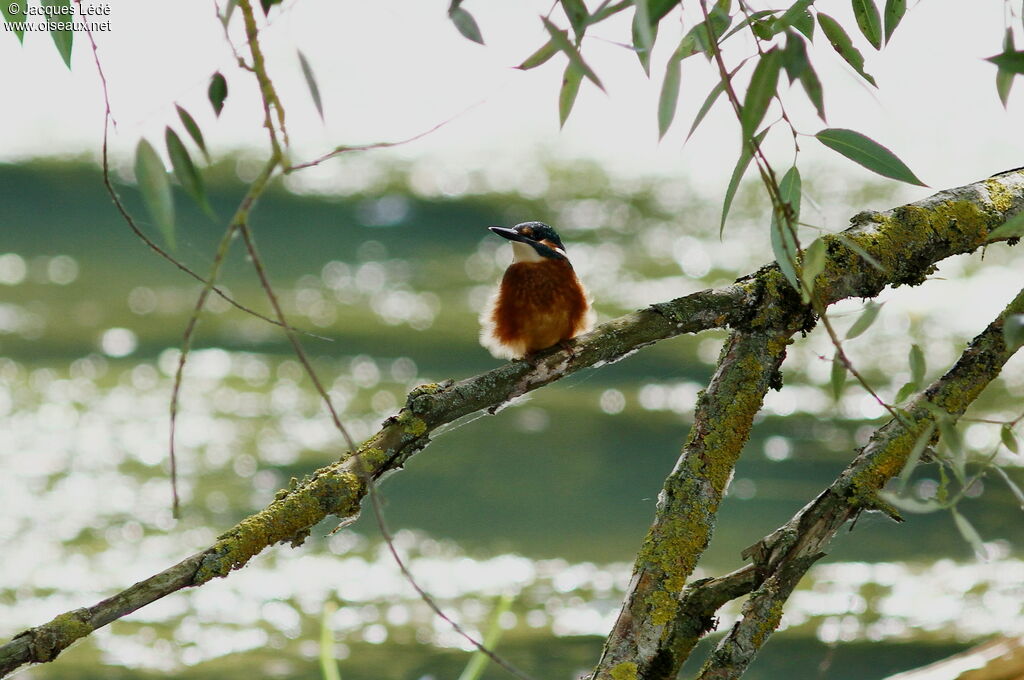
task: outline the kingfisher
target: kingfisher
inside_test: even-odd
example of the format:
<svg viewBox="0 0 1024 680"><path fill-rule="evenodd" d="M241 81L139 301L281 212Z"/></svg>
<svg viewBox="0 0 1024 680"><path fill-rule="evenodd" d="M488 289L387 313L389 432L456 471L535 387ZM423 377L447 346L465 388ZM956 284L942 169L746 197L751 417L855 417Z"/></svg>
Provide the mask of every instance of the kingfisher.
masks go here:
<svg viewBox="0 0 1024 680"><path fill-rule="evenodd" d="M513 260L504 273L501 283L481 314L481 344L497 358L529 358L537 352L575 337L589 330L593 317L587 295L566 254L565 247L554 229L546 224L534 221L517 224L512 228L489 226L488 230L512 242Z"/></svg>

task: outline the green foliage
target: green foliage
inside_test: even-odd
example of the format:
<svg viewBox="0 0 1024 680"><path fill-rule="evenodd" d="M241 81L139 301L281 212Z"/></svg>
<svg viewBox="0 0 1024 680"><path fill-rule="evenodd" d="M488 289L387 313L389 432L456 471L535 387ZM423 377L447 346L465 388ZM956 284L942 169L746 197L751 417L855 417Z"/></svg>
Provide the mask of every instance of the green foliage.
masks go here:
<svg viewBox="0 0 1024 680"><path fill-rule="evenodd" d="M184 128L203 154L207 162L210 163L210 158L201 129L191 115L181 105L176 105L176 110Z"/></svg>
<svg viewBox="0 0 1024 680"><path fill-rule="evenodd" d="M583 76L583 72L570 62L566 67L563 77L559 97L559 114L560 126L564 126L570 114L576 99Z"/></svg>
<svg viewBox="0 0 1024 680"><path fill-rule="evenodd" d="M864 70L864 59L862 54L853 44L848 34L838 22L827 14L819 12L817 16L818 22L829 41L838 54L863 78L873 86L877 86L875 79Z"/></svg>
<svg viewBox="0 0 1024 680"><path fill-rule="evenodd" d="M4 3L0 4L0 12L6 22L24 22L26 17L25 3L17 2L19 3ZM20 42L23 43L24 35L24 30L12 27L12 31ZM11 9L17 10L12 12Z"/></svg>
<svg viewBox="0 0 1024 680"><path fill-rule="evenodd" d="M865 37L872 45L876 50L881 49L882 43L882 27L880 15L874 0L852 0L852 5L855 18L858 26Z"/></svg>
<svg viewBox="0 0 1024 680"><path fill-rule="evenodd" d="M168 126L165 130L165 141L168 154L171 162L174 175L182 186L203 210L215 220L216 217L208 201L202 177L193 162L185 146L175 131Z"/></svg>
<svg viewBox="0 0 1024 680"><path fill-rule="evenodd" d="M297 55L299 60L304 79L309 90L315 106L322 121L324 120L324 114L320 91L311 67L303 53L297 50Z"/></svg>
<svg viewBox="0 0 1024 680"><path fill-rule="evenodd" d="M780 268L787 280L797 292L802 289L796 271L795 264L799 246L795 232L798 225L801 205L802 183L798 168L794 166L786 172L779 184L779 199L782 204L774 207L771 225L771 242L773 253Z"/></svg>
<svg viewBox="0 0 1024 680"><path fill-rule="evenodd" d="M859 336L871 327L876 320L881 309L882 305L874 302L869 302L861 314L847 332L846 339L850 340Z"/></svg>
<svg viewBox="0 0 1024 680"><path fill-rule="evenodd" d="M216 115L219 116L224 106L224 102L228 95L228 89L227 82L224 76L218 70L211 78L207 93L210 102Z"/></svg>
<svg viewBox="0 0 1024 680"><path fill-rule="evenodd" d="M742 144L739 158L731 176L727 189L724 200L720 225L720 236L723 231L735 195L743 176L753 157L753 148L761 143L768 131L764 130L755 137L752 144L746 142Z"/></svg>
<svg viewBox="0 0 1024 680"><path fill-rule="evenodd" d="M599 88L604 90L603 85L597 75L585 62L576 46L568 39L566 31L559 29L546 17L542 17L542 21L551 38L552 42L557 50L565 53L568 58L570 63L578 69L583 75L589 79Z"/></svg>
<svg viewBox="0 0 1024 680"><path fill-rule="evenodd" d="M815 135L821 143L868 169L883 176L920 186L927 186L894 154L890 150L864 135L853 130L834 128L823 130Z"/></svg>
<svg viewBox="0 0 1024 680"><path fill-rule="evenodd" d="M58 29L49 31L56 47L62 59L68 68L71 69L71 60L74 32L70 30ZM71 0L42 0L41 5L45 7L68 8L72 7ZM55 24L60 25L69 23L75 18L71 12L67 14L56 14L53 18Z"/></svg>
<svg viewBox="0 0 1024 680"><path fill-rule="evenodd" d="M146 139L140 139L136 151L135 172L140 192L148 210L168 246L173 250L176 246L174 219L174 207L170 184L163 164L152 145Z"/></svg>
<svg viewBox="0 0 1024 680"><path fill-rule="evenodd" d="M1003 329L1004 339L1008 349L1014 350L1024 345L1024 314L1009 315L1005 320Z"/></svg>
<svg viewBox="0 0 1024 680"><path fill-rule="evenodd" d="M906 0L887 0L884 11L885 31L885 42L888 43L896 28L902 20L907 8Z"/></svg>
<svg viewBox="0 0 1024 680"><path fill-rule="evenodd" d="M740 117L742 132L745 137L750 137L757 129L766 114L768 106L776 94L779 73L781 66L780 52L776 49L772 49L763 55L758 61L752 76L743 104Z"/></svg>
<svg viewBox="0 0 1024 680"><path fill-rule="evenodd" d="M448 13L450 19L456 28L465 38L482 45L484 44L481 32L474 18L470 13L460 6L461 0L452 0Z"/></svg>
<svg viewBox="0 0 1024 680"><path fill-rule="evenodd" d="M1016 238L1024 236L1024 212L1017 214L995 229L989 235L989 241L992 241L1011 238Z"/></svg>

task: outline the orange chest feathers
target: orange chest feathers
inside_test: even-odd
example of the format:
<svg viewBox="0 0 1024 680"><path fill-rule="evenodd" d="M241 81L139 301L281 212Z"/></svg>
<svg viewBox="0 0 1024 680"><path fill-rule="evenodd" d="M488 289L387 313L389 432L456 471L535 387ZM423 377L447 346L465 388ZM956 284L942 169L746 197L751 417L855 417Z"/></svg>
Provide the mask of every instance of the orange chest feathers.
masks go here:
<svg viewBox="0 0 1024 680"><path fill-rule="evenodd" d="M566 261L548 260L540 263L523 262L513 263L505 272L497 295L489 309L485 310L483 342L494 355L504 357L522 357L573 337L587 330L589 305L584 290L571 266Z"/></svg>

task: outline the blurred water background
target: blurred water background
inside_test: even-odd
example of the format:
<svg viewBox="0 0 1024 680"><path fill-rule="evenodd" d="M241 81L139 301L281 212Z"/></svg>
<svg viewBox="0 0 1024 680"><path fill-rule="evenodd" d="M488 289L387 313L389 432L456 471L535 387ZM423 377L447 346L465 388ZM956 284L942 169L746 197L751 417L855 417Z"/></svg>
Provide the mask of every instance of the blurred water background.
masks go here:
<svg viewBox="0 0 1024 680"><path fill-rule="evenodd" d="M168 403L181 336L200 287L146 249L129 231L102 190L98 168L86 161L43 161L0 168L0 638L102 599L210 544L221 531L269 502L277 490L338 457L343 445L280 331L213 298L201 322L181 394L178 461L184 515L172 519L167 454ZM303 340L353 436L365 438L422 382L469 376L498 365L476 342L478 312L511 255L484 227L539 218L557 227L603 321L644 305L730 282L769 260L765 207L754 190L741 192L723 238L718 237L719 197L698 195L680 181L614 178L592 163L547 163L466 174L455 168L351 158L300 182L274 187L252 217L258 245L293 323L328 339ZM592 665L615 615L658 493L691 423L695 398L712 371L724 333L708 332L662 342L614 365L573 375L492 416L473 415L448 427L382 487L387 519L419 582L469 631L482 631L500 595L513 595L498 652L538 678L567 679ZM468 659L467 644L419 600L387 554L370 512L338 534L327 521L298 549L276 546L230 577L163 599L81 641L53 663L22 672L22 678L319 678L320 625L327 625L343 679L454 679ZM840 537L794 595L778 633L746 676L872 680L949 654L996 633L1024 633L1024 518L1018 503L998 476L975 479L960 508L984 539L989 560L978 560L947 514L909 515L903 526L871 513ZM884 418L880 406L853 385L835 402L828 387L831 346L819 330L791 346L782 391L770 393L736 473L700 574L718 574L741 566L740 551L777 527L826 487ZM846 348L875 387L890 400L910 376L906 356L913 342L925 349L928 381L937 378L1021 287L1019 254L1002 245L944 262L926 286L885 291L879 322ZM907 197L887 185L852 186L832 173L805 173L806 221L834 232L857 210L891 208ZM222 228L180 199L178 257L205 275ZM1017 356L969 414L977 418L1014 418L1024 410L1024 364ZM237 157L207 172L214 209L226 220L254 163ZM960 427L974 456L995 456L1020 483L1020 458L999 447L999 427L973 421ZM258 283L236 243L222 280L236 298L266 313ZM942 482L935 466L922 466L910 484L921 497L932 496ZM845 329L863 308L857 299L835 306L835 322ZM132 187L119 186L131 208L145 216ZM734 607L722 613L721 630L736 616ZM485 678L507 677L491 666Z"/></svg>

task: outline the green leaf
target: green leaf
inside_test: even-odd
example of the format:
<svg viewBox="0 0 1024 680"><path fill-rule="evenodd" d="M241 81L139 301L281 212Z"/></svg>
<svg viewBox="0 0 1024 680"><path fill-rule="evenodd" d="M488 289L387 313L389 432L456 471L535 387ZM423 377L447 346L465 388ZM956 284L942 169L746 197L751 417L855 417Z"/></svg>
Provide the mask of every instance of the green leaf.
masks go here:
<svg viewBox="0 0 1024 680"><path fill-rule="evenodd" d="M563 127L574 105L583 76L582 72L571 63L567 65L563 77L562 84L559 96L559 114L560 126Z"/></svg>
<svg viewBox="0 0 1024 680"><path fill-rule="evenodd" d="M811 243L804 251L803 261L801 273L801 278L807 290L809 290L813 293L815 286L815 278L824 270L827 259L827 248L823 239L819 238ZM802 297L806 294L804 289L801 289ZM809 298L803 301L810 302Z"/></svg>
<svg viewBox="0 0 1024 680"><path fill-rule="evenodd" d="M864 71L864 57L853 45L851 40L846 32L836 20L824 13L818 12L818 22L826 36L837 53L867 81L872 85L878 87L873 77Z"/></svg>
<svg viewBox="0 0 1024 680"><path fill-rule="evenodd" d="M915 514L928 514L943 509L943 505L936 499L927 499L923 500L907 496L901 496L894 493L882 490L877 493L878 497L902 511Z"/></svg>
<svg viewBox="0 0 1024 680"><path fill-rule="evenodd" d="M51 30L50 34L57 49L66 66L71 69L71 58L74 32L70 30ZM71 0L41 0L42 7L71 7ZM52 17L54 23L59 25L71 22L74 18L74 14L57 14ZM24 0L19 0L18 5L26 1Z"/></svg>
<svg viewBox="0 0 1024 680"><path fill-rule="evenodd" d="M910 350L908 359L911 371L912 381L916 386L922 386L926 370L926 360L923 351L919 345L913 344Z"/></svg>
<svg viewBox="0 0 1024 680"><path fill-rule="evenodd" d="M898 404L903 402L918 391L919 386L913 382L906 382L897 393L893 401Z"/></svg>
<svg viewBox="0 0 1024 680"><path fill-rule="evenodd" d="M779 212L779 208L774 209L771 224L771 242L773 253L782 272L795 290L801 291L800 282L796 274L795 263L799 247L795 233L799 219L801 203L802 182L797 167L793 166L785 174L779 184L779 197L784 207L788 206L792 217L791 221Z"/></svg>
<svg viewBox="0 0 1024 680"><path fill-rule="evenodd" d="M801 85L810 100L815 107L818 115L823 122L827 122L825 113L823 97L823 90L822 85L813 66L808 62L807 67L800 76Z"/></svg>
<svg viewBox="0 0 1024 680"><path fill-rule="evenodd" d="M709 22L702 22L693 26L687 35L693 37L698 46L698 51L706 53L710 59L712 52L712 43L708 28L717 41L731 25L732 17L729 11L730 2L719 0L709 14Z"/></svg>
<svg viewBox="0 0 1024 680"><path fill-rule="evenodd" d="M804 39L798 34L787 30L785 47L782 53L782 64L787 74L790 83L799 78L809 64Z"/></svg>
<svg viewBox="0 0 1024 680"><path fill-rule="evenodd" d="M796 27L796 23L809 16L808 8L815 0L796 0L775 22L773 27L774 33L780 33L790 27Z"/></svg>
<svg viewBox="0 0 1024 680"><path fill-rule="evenodd" d="M330 625L330 620L337 608L336 604L331 600L324 603L321 620L319 647L319 661L322 680L341 680L340 671L334 653L334 635Z"/></svg>
<svg viewBox="0 0 1024 680"><path fill-rule="evenodd" d="M890 40L892 35L902 19L906 11L906 0L887 0L884 11L885 27L885 40L887 44Z"/></svg>
<svg viewBox="0 0 1024 680"><path fill-rule="evenodd" d="M648 0L633 0L635 11L633 23L633 43L645 72L649 74L650 55L655 39L655 31L652 25L648 10Z"/></svg>
<svg viewBox="0 0 1024 680"><path fill-rule="evenodd" d="M760 33L765 31L765 24L772 28L767 39L779 31L773 30L777 20L772 18L779 10L762 10L752 13L747 16L739 23L721 37L721 42L726 41L730 37L744 28L749 25L753 25L752 29Z"/></svg>
<svg viewBox="0 0 1024 680"><path fill-rule="evenodd" d="M226 80L220 72L216 72L211 78L207 94L210 102L218 118L224 105L224 102L228 94L228 89Z"/></svg>
<svg viewBox="0 0 1024 680"><path fill-rule="evenodd" d="M988 560L988 552L984 545L980 536L973 526L953 507L950 509L955 524L961 535L971 547L980 560Z"/></svg>
<svg viewBox="0 0 1024 680"><path fill-rule="evenodd" d="M146 207L168 245L172 250L176 247L174 219L174 208L170 184L163 164L153 147L147 140L141 139L136 149L135 171L137 182Z"/></svg>
<svg viewBox="0 0 1024 680"><path fill-rule="evenodd" d="M559 29L549 20L545 17L541 17L543 23L557 49L565 53L569 59L570 63L576 67L585 76L589 79L600 89L604 92L604 87L596 74L585 62L577 49L568 38L566 31Z"/></svg>
<svg viewBox="0 0 1024 680"><path fill-rule="evenodd" d="M781 56L778 49L773 48L762 56L755 67L751 80L746 93L740 115L742 131L745 138L750 137L757 129L766 114L769 105L776 94L778 78L781 65Z"/></svg>
<svg viewBox="0 0 1024 680"><path fill-rule="evenodd" d="M876 320L882 306L874 302L870 302L866 305L864 310L847 332L846 339L851 340L863 334Z"/></svg>
<svg viewBox="0 0 1024 680"><path fill-rule="evenodd" d="M659 140L664 137L674 118L679 96L681 76L681 60L672 57L668 62L659 98L658 111Z"/></svg>
<svg viewBox="0 0 1024 680"><path fill-rule="evenodd" d="M736 192L744 174L752 159L753 155L750 144L744 142L741 146L740 154L730 179L724 199L722 216L720 226L720 238L724 230L725 223ZM754 140L757 146L761 143L768 131L764 130Z"/></svg>
<svg viewBox="0 0 1024 680"><path fill-rule="evenodd" d="M1009 476L1000 466L992 466L1002 478L1014 496L1022 510L1024 510L1024 492Z"/></svg>
<svg viewBox="0 0 1024 680"><path fill-rule="evenodd" d="M284 0L260 0L262 10L266 16L274 5L280 5Z"/></svg>
<svg viewBox="0 0 1024 680"><path fill-rule="evenodd" d="M925 429L922 431L908 455L906 462L899 476L899 489L902 491L906 486L913 471L917 465L924 451L929 444L936 428L934 422L929 422Z"/></svg>
<svg viewBox="0 0 1024 680"><path fill-rule="evenodd" d="M880 15L874 0L852 0L853 11L858 25L862 33L868 41L876 50L881 49L882 43L882 28Z"/></svg>
<svg viewBox="0 0 1024 680"><path fill-rule="evenodd" d="M520 64L514 68L521 70L530 70L545 63L559 51L553 41L549 40Z"/></svg>
<svg viewBox="0 0 1024 680"><path fill-rule="evenodd" d="M202 177L195 166L179 136L168 126L165 130L165 141L174 174L182 186L196 202L212 219L217 219L208 202Z"/></svg>
<svg viewBox="0 0 1024 680"><path fill-rule="evenodd" d="M1012 427L1008 424L1004 424L1001 429L1001 433L1000 434L1002 443L1009 450L1014 453L1019 453L1019 446Z"/></svg>
<svg viewBox="0 0 1024 680"><path fill-rule="evenodd" d="M827 128L814 135L821 143L868 169L883 176L923 187L927 186L897 157L888 149L862 134L849 129Z"/></svg>
<svg viewBox="0 0 1024 680"><path fill-rule="evenodd" d="M304 55L301 51L297 51L297 53L301 68L306 84L309 90L315 106L322 121L324 121L324 115L320 91L311 67Z"/></svg>
<svg viewBox="0 0 1024 680"><path fill-rule="evenodd" d="M846 382L847 368L837 353L833 357L830 375L830 384L834 400L838 401L841 395Z"/></svg>
<svg viewBox="0 0 1024 680"><path fill-rule="evenodd" d="M1014 351L1024 344L1024 314L1016 314L1008 316L1004 321L1003 330L1004 339L1008 350Z"/></svg>
<svg viewBox="0 0 1024 680"><path fill-rule="evenodd" d="M719 80L705 99L692 124L686 139L687 142L725 89L723 80ZM729 74L730 79L735 74L745 61L744 61Z"/></svg>
<svg viewBox="0 0 1024 680"><path fill-rule="evenodd" d="M2 12L3 17L6 22L16 22L21 23L25 22L26 16L26 3L19 0L19 2L10 3L6 2L0 3L0 12ZM16 28L13 25L9 27L16 36L19 42L23 44L24 30ZM15 12L10 11L11 7L15 9Z"/></svg>
<svg viewBox="0 0 1024 680"><path fill-rule="evenodd" d="M996 83L997 93L1004 107L1007 108L1010 92L1016 75L1011 71L999 68L996 75ZM1008 27L1005 34L1003 47L1004 53L1009 52L1013 52L1015 49L1013 33L1012 29Z"/></svg>
<svg viewBox="0 0 1024 680"><path fill-rule="evenodd" d="M938 418L938 424L941 440L949 451L951 466L955 476L961 485L965 484L966 478L966 452L961 435L954 420L948 416Z"/></svg>
<svg viewBox="0 0 1024 680"><path fill-rule="evenodd" d="M449 17L452 22L460 33L466 38L483 46L484 42L480 30L475 20L469 12L462 8L454 5L449 11Z"/></svg>
<svg viewBox="0 0 1024 680"><path fill-rule="evenodd" d="M994 64L1003 70L1018 74L1024 73L1024 51L1005 51L1002 53L985 59Z"/></svg>
<svg viewBox="0 0 1024 680"><path fill-rule="evenodd" d="M186 131L202 152L208 163L210 162L210 157L207 150L202 132L200 128L192 116L180 105L176 105L176 109L179 117Z"/></svg>
<svg viewBox="0 0 1024 680"><path fill-rule="evenodd" d="M560 0L560 4L568 19L578 41L583 37L589 18L588 12L582 0Z"/></svg>
<svg viewBox="0 0 1024 680"><path fill-rule="evenodd" d="M989 243L996 240L1015 238L1024 236L1024 211L1015 215L991 232L989 233L988 238Z"/></svg>

